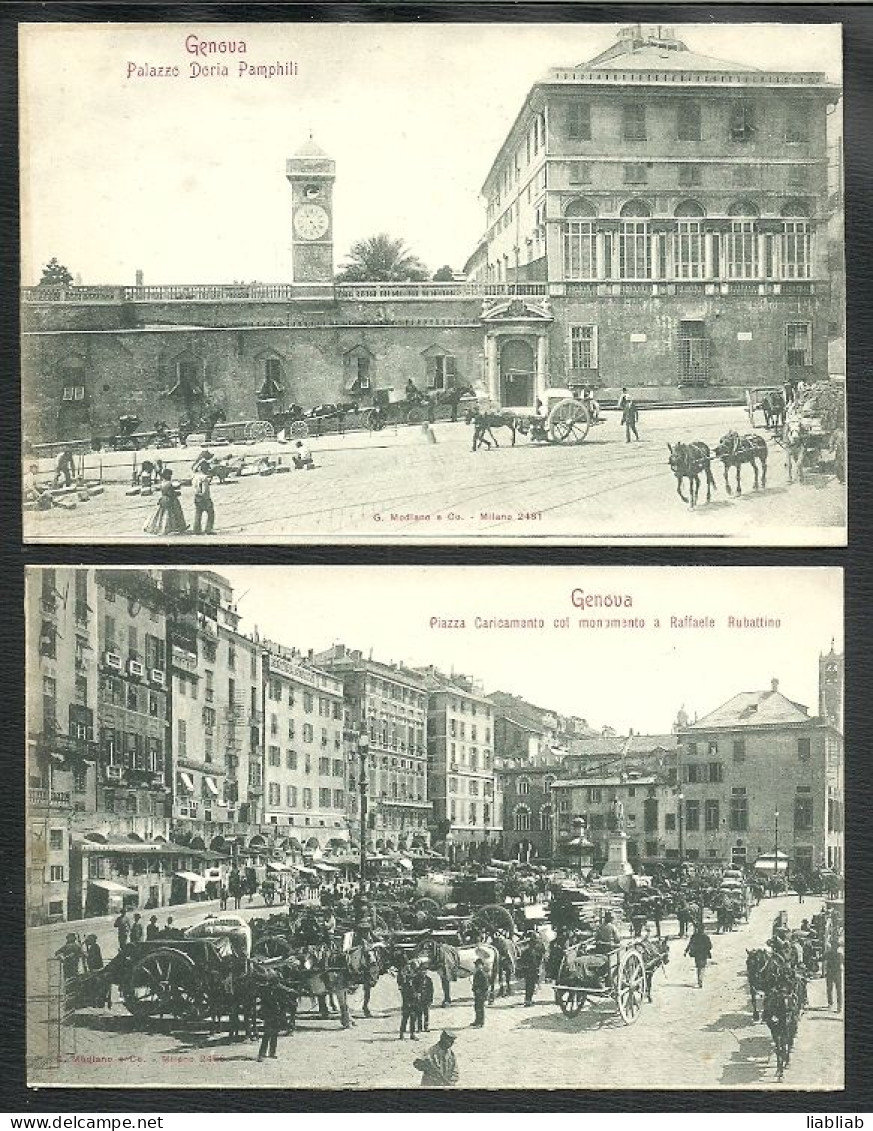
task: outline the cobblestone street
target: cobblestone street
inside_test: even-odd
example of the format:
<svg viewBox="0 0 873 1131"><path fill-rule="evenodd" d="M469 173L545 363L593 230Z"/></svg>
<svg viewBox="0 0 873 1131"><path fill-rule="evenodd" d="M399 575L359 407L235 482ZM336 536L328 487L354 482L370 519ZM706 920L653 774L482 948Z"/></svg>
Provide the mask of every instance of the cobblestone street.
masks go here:
<svg viewBox="0 0 873 1131"><path fill-rule="evenodd" d="M776 1085L772 1043L766 1026L752 1021L745 970L746 948L763 945L777 912L786 909L792 927L816 908L814 900L800 906L795 898L768 899L753 911L750 924L724 936L712 932L713 958L703 990L696 988L694 967L671 919L664 924L672 938L670 964L654 978L653 1005L645 1005L636 1023L627 1028L610 1005L586 1007L576 1019L565 1019L554 1002L551 985L540 986L534 1007L526 1010L519 982L513 996L495 1001L483 1031L469 1029L474 1016L468 981L459 981L451 987L456 1004L431 1011L431 1034L422 1034L419 1044L398 1040L399 996L393 976L383 976L372 996L373 1019L361 1018L359 993L352 999L355 1027L343 1032L336 1017L326 1022L302 1015L296 1034L280 1038L278 1061L256 1062L256 1045L158 1026L139 1033L124 1007L81 1013L64 1038L70 1048L58 1070L37 1069L37 1078L44 1083L95 1085L159 1083L193 1087L323 1087L327 1088L416 1087L419 1077L411 1063L444 1026L457 1032L456 1050L463 1087L688 1088L747 1087L830 1089L842 1087L843 1016L827 1010L823 979L809 982L809 1007L802 1017L793 1059L782 1084ZM111 928L103 927L107 957L114 953ZM173 912L179 922L188 921L188 912ZM31 1010L30 1025L41 1023Z"/></svg>
<svg viewBox="0 0 873 1131"><path fill-rule="evenodd" d="M246 543L261 539L459 539L482 537L512 540L548 537L570 539L663 537L693 539L841 543L845 518L845 491L833 476L811 475L805 483L788 484L783 450L770 438L767 489L753 491L751 468L743 469L743 494L739 497L726 493L721 463L712 464L717 487L711 502L692 510L677 497L674 478L668 466L667 442L703 440L712 448L728 430L749 431L745 410L738 408L672 409L642 414L639 443L627 444L616 413L612 413L578 446L534 444L521 435L512 449L508 431L499 430L497 449L470 451L471 428L463 423L436 423L437 445L429 444L418 427L403 427L372 434L351 432L310 441L318 467L310 473L246 477L213 487L216 513L215 539ZM142 531L155 506L155 498L128 497L132 453L116 452L87 456L89 476L102 467L105 493L72 509L26 513L25 536L28 540L157 541ZM197 447L162 452L180 478L186 478ZM289 463L288 449L274 442L240 449L250 455L279 454ZM182 488L182 505L189 522L193 520L190 488Z"/></svg>

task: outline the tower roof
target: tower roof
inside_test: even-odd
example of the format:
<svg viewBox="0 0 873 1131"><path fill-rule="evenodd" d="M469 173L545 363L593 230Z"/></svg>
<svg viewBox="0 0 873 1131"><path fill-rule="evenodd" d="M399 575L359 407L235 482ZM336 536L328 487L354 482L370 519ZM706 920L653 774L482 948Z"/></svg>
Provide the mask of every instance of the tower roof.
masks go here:
<svg viewBox="0 0 873 1131"><path fill-rule="evenodd" d="M621 29L618 41L595 58L577 65L577 70L596 70L603 69L618 70L631 69L635 71L651 70L655 71L682 70L728 72L755 72L759 68L691 52L683 41L675 37L672 27L632 25Z"/></svg>
<svg viewBox="0 0 873 1131"><path fill-rule="evenodd" d="M330 157L314 140L313 136L310 132L308 139L294 152L293 157L307 157L323 159Z"/></svg>

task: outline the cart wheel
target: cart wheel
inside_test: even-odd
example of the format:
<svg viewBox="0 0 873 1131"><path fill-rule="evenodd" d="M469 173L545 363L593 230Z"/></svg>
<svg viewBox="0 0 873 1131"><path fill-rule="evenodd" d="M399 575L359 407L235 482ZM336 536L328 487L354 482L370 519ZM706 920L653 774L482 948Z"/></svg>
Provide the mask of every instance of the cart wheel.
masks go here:
<svg viewBox="0 0 873 1131"><path fill-rule="evenodd" d="M411 425L423 423L424 418L424 413L422 409L418 407L413 407L408 410L406 417L406 422Z"/></svg>
<svg viewBox="0 0 873 1131"><path fill-rule="evenodd" d="M307 422L301 419L293 422L290 427L290 435L294 438L300 439L305 438L309 435L309 428Z"/></svg>
<svg viewBox="0 0 873 1131"><path fill-rule="evenodd" d="M561 989L555 990L555 999L560 1008L563 1015L570 1018L578 1016L584 1006L587 999L587 995L584 991L580 991Z"/></svg>
<svg viewBox="0 0 873 1131"><path fill-rule="evenodd" d="M266 958L287 957L291 952L291 942L282 934L267 934L254 943L252 949L253 957Z"/></svg>
<svg viewBox="0 0 873 1131"><path fill-rule="evenodd" d="M581 402L573 400L566 400L559 403L550 413L547 422L548 438L557 443L581 443L586 437L590 428L590 418L587 408Z"/></svg>
<svg viewBox="0 0 873 1131"><path fill-rule="evenodd" d="M267 421L251 421L246 427L246 432L247 438L255 442L271 437L275 434L271 423Z"/></svg>
<svg viewBox="0 0 873 1131"><path fill-rule="evenodd" d="M429 918L436 918L440 912L440 907L436 901L426 896L415 901L413 906L416 914L423 914Z"/></svg>
<svg viewBox="0 0 873 1131"><path fill-rule="evenodd" d="M625 1024L631 1024L636 1020L641 1010L645 994L646 977L642 959L636 951L631 950L626 953L621 960L618 968L616 993L619 1012Z"/></svg>
<svg viewBox="0 0 873 1131"><path fill-rule="evenodd" d="M384 419L381 414L369 408L365 413L363 422L365 427L374 432L382 430L384 426Z"/></svg>
<svg viewBox="0 0 873 1131"><path fill-rule="evenodd" d="M505 907L497 905L486 905L476 911L473 916L473 924L477 927L492 931L505 931L512 937L515 933L515 925L512 917Z"/></svg>
<svg viewBox="0 0 873 1131"><path fill-rule="evenodd" d="M130 1013L140 1017L166 1017L178 1020L188 1020L203 1016L207 1013L206 996L194 963L187 954L169 949L159 949L135 961L129 971L122 989L123 1002Z"/></svg>

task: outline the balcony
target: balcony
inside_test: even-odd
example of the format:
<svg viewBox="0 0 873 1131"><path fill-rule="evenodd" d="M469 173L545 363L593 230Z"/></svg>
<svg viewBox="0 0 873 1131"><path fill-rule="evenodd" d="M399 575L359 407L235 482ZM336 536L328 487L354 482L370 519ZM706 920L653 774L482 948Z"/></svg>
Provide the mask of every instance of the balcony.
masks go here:
<svg viewBox="0 0 873 1131"><path fill-rule="evenodd" d="M46 808L58 807L69 808L71 804L71 794L67 791L50 791L46 788L32 787L29 790L29 800L31 805Z"/></svg>

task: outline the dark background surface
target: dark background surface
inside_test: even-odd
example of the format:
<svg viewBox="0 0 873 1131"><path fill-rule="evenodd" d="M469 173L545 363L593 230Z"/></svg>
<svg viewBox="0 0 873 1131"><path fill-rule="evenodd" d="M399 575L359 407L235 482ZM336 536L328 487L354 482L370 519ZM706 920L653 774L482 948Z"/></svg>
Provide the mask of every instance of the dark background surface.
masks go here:
<svg viewBox="0 0 873 1131"><path fill-rule="evenodd" d="M866 5L718 3L665 5L542 3L338 4L7 3L0 6L0 362L3 382L0 419L0 886L0 1107L4 1112L265 1112L452 1111L527 1112L546 1120L549 1112L681 1112L760 1111L843 1114L873 1111L873 994L869 948L873 942L873 733L871 709L873 639L870 513L873 430L873 187L871 181L873 122L873 8ZM849 546L847 550L672 548L338 547L211 547L206 561L198 547L23 547L21 540L19 424L17 22L208 22L307 21L384 22L408 22L744 23L748 22L843 23L849 424ZM846 1092L765 1091L447 1092L403 1091L307 1092L288 1089L221 1090L218 1078L205 1090L27 1090L24 1075L24 872L23 859L25 798L23 577L25 564L227 565L246 564L460 564L471 565L769 565L780 571L796 565L841 565L846 571L846 853L849 894L846 957Z"/></svg>

